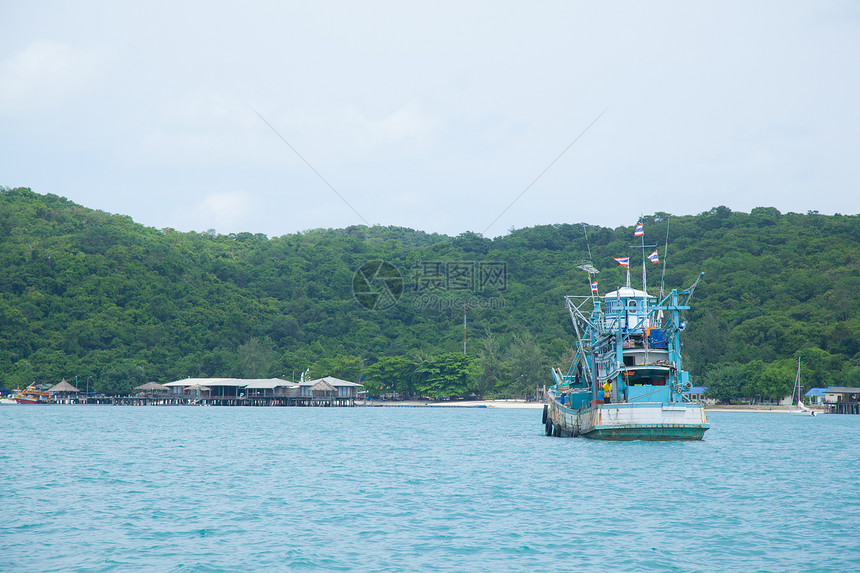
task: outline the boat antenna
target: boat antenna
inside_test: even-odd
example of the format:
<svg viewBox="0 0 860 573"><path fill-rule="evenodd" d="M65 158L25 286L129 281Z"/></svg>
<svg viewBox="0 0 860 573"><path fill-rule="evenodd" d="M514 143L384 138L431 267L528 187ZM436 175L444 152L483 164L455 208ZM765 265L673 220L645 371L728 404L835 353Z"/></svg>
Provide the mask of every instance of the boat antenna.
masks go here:
<svg viewBox="0 0 860 573"><path fill-rule="evenodd" d="M643 292L647 293L646 268L645 261L645 257L644 232L640 236L641 241L642 261L642 284ZM642 222L643 217L640 215L639 221ZM647 305L647 295L645 301Z"/></svg>
<svg viewBox="0 0 860 573"><path fill-rule="evenodd" d="M666 265L666 260L668 248L669 228L669 223L670 215L667 215L667 223L666 238L665 243L661 279L661 285L659 293L659 299L662 300L664 293L664 284Z"/></svg>

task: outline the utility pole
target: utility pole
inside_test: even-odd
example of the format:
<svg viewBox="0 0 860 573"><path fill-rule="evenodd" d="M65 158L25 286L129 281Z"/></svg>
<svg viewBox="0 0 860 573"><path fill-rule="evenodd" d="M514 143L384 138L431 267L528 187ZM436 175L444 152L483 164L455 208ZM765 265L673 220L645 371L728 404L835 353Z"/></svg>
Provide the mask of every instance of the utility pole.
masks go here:
<svg viewBox="0 0 860 573"><path fill-rule="evenodd" d="M463 348L463 354L466 355L466 328L467 324L466 320L467 320L466 316L467 308L467 301L464 300L464 323L463 321L464 327Z"/></svg>

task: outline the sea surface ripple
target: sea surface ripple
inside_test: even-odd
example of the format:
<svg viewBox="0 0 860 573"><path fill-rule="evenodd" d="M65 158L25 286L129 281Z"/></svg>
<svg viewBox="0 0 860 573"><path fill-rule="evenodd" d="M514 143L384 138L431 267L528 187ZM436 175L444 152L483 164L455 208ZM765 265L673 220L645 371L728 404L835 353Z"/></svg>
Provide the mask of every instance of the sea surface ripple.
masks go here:
<svg viewBox="0 0 860 573"><path fill-rule="evenodd" d="M204 572L272 570L365 571L860 571L860 466L860 416L797 417L770 413L710 413L711 428L702 442L606 442L545 437L538 410L434 408L239 408L64 406L2 406L0 412L6 442L0 450L0 543L4 557L0 569L8 571L155 571Z"/></svg>

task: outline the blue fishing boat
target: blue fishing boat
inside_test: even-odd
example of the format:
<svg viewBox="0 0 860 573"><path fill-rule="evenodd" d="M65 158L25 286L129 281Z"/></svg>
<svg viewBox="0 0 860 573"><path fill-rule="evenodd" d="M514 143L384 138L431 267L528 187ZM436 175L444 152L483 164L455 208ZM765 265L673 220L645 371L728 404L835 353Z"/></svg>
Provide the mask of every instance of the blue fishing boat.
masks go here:
<svg viewBox="0 0 860 573"><path fill-rule="evenodd" d="M589 274L591 296L565 296L577 339L575 357L566 373L558 368L552 368L553 384L548 391L543 416L546 434L561 437L583 437L608 440L701 440L709 425L702 403L691 402L683 393L692 386L688 373L682 366L680 335L686 325L682 316L702 275L686 290L674 290L661 297L648 295L646 287L644 239L642 291L630 286L629 257L615 259L627 269L627 285L601 296L597 292L597 282L591 278L598 271L589 263L580 266ZM657 263L657 250L646 259ZM641 223L635 231L641 234Z"/></svg>

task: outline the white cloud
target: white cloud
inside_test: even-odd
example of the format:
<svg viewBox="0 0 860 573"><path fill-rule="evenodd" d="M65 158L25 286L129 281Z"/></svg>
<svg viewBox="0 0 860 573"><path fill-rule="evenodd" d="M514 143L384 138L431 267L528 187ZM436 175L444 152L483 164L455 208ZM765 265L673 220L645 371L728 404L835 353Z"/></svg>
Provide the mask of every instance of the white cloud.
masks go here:
<svg viewBox="0 0 860 573"><path fill-rule="evenodd" d="M381 119L375 120L361 113L353 108L350 115L361 131L364 138L377 144L397 144L418 142L431 136L436 126L435 121L423 113L418 105L414 103L410 103L399 108Z"/></svg>
<svg viewBox="0 0 860 573"><path fill-rule="evenodd" d="M247 230L274 234L371 221L453 233L484 229L603 109L608 112L493 225L488 236L532 224L579 220L611 226L630 223L642 212L697 213L722 203L734 209L767 204L784 210L860 212L857 152L860 134L859 77L843 62L860 47L857 8L848 0L828 4L730 1L712 5L623 2L611 10L602 4L565 1L425 4L380 2L252 3L239 9L192 0L152 6L110 2L97 7L50 0L2 10L10 23L0 43L0 157L5 182L64 195L86 206L124 213L153 226L225 232ZM325 183L330 183L362 216L357 216Z"/></svg>
<svg viewBox="0 0 860 573"><path fill-rule="evenodd" d="M239 227L248 228L253 228L251 218L259 207L257 200L249 193L243 190L227 192L217 192L208 195L198 202L192 210L190 218L197 224L203 223L207 228L213 228L222 233L235 232Z"/></svg>
<svg viewBox="0 0 860 573"><path fill-rule="evenodd" d="M76 50L66 45L47 41L34 41L24 48L0 62L0 113L27 109L57 106L87 91L95 80L103 62L102 58L96 54L80 50Z"/></svg>

